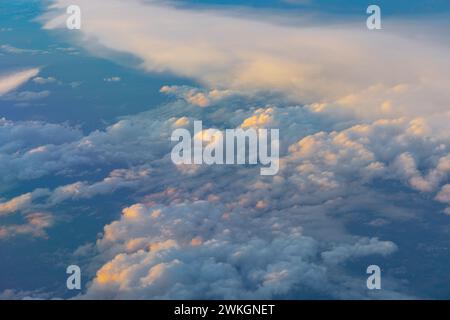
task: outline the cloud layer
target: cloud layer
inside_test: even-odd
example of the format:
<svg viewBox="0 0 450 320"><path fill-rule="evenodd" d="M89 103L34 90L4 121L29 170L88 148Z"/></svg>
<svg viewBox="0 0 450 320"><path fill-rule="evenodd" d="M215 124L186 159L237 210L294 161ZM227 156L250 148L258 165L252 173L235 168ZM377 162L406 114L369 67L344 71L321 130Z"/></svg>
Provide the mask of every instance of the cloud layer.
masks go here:
<svg viewBox="0 0 450 320"><path fill-rule="evenodd" d="M168 71L200 81L202 87L164 85L160 92L175 97L173 101L139 114L123 117L110 126L86 134L67 125L0 119L0 178L6 191L14 191L14 185L56 176L61 180L54 188L45 185L0 200L0 215L4 219L22 217L24 225L7 221L0 230L1 240L23 235L45 238L45 230L55 223L53 212L72 204L102 196L120 201L121 207L108 215L123 214L106 225L100 238L89 246L95 255L87 268L95 270L87 289L79 298L152 298L156 299L179 298L367 298L374 297L365 287L365 272L357 263L363 259L394 258L404 249L387 237L375 237L376 230L393 221L413 221L433 204L448 213L450 159L448 93L450 64L446 55L448 47L434 43L425 46L407 33L374 33L355 25L325 26L283 25L229 12L185 10L153 2L81 0L83 23L81 44L95 53L99 45L118 52L130 53L141 60L141 68L151 72ZM243 128L280 128L280 173L273 177L261 177L257 167L174 165L170 160L170 135L176 127L192 130L193 120L202 120L206 129ZM383 292L377 298L407 297L413 290L386 275ZM37 75L38 69L6 80L5 94ZM51 13L44 18L47 30L63 26L65 15ZM362 221L373 228L369 235L348 228L347 222ZM69 1L56 0L56 8L65 8ZM90 251L80 247L77 256ZM36 83L47 83L46 79L36 78Z"/></svg>
<svg viewBox="0 0 450 320"><path fill-rule="evenodd" d="M149 2L113 0L106 5L101 0L91 1L86 0L78 2L83 11L82 45L92 49L100 46L119 52L129 53L141 59L141 67L149 71L168 71L198 80L210 88L234 89L241 91L281 91L291 98L303 103L319 102L331 108L340 107L349 108L361 116L398 116L405 113L419 115L426 113L447 110L450 97L447 88L450 83L450 64L447 58L448 46L431 41L426 45L410 36L419 27L411 23L386 22L382 32L369 32L362 23L315 26L301 25L282 25L271 22L270 16L264 22L264 17L237 16L233 11L223 12L207 10L197 11L175 8L153 1ZM65 26L65 15L53 14L45 18L45 28L52 29ZM53 8L66 8L70 1L56 0ZM124 10L134 19L122 24ZM408 30L402 33L397 30Z"/></svg>

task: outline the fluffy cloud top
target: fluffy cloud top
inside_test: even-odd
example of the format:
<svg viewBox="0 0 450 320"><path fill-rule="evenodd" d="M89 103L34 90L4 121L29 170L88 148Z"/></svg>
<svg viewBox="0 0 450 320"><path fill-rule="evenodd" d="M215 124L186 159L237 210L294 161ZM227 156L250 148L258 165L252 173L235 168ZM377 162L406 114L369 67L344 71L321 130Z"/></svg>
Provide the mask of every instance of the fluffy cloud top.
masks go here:
<svg viewBox="0 0 450 320"><path fill-rule="evenodd" d="M306 289L324 295L331 289L327 277L332 277L332 266L351 257L363 256L377 253L388 254L396 250L395 245L375 239L366 239L354 245L350 244L333 248L322 253L328 266L323 265L318 255L322 249L315 239L303 235L300 229L293 226L280 232L275 223L265 219L257 219L241 212L227 213L227 209L201 201L189 204L174 205L167 207L154 207L137 204L125 209L121 219L105 227L104 237L97 244L104 258L111 258L98 271L92 284L84 298L140 299L144 298L163 299L194 299L198 298L221 299L267 299L279 296L294 296Z"/></svg>

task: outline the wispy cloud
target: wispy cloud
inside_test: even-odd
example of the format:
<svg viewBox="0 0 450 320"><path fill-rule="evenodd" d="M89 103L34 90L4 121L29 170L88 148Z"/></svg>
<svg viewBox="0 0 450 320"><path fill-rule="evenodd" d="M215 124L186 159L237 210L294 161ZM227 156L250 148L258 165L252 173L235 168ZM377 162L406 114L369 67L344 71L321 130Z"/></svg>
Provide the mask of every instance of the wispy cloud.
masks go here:
<svg viewBox="0 0 450 320"><path fill-rule="evenodd" d="M1 96L16 89L34 77L37 76L40 70L39 68L33 68L11 73L6 75L0 76L0 96Z"/></svg>
<svg viewBox="0 0 450 320"><path fill-rule="evenodd" d="M22 235L30 235L36 237L47 238L46 229L52 226L54 222L53 216L51 214L39 212L35 212L25 216L25 223L21 224L10 225L4 226L0 226L0 240L5 239L10 239L10 238Z"/></svg>
<svg viewBox="0 0 450 320"><path fill-rule="evenodd" d="M121 78L117 76L112 76L114 77L109 77L102 79L106 82L120 82L121 80Z"/></svg>
<svg viewBox="0 0 450 320"><path fill-rule="evenodd" d="M18 48L8 44L6 44L0 46L0 50L4 52L4 53L15 54L33 54L31 55L40 54L47 54L50 52L43 50Z"/></svg>
<svg viewBox="0 0 450 320"><path fill-rule="evenodd" d="M38 84L45 85L43 84L48 84L57 82L57 79L53 77L46 77L48 78L42 77L36 77L32 79L33 82Z"/></svg>
<svg viewBox="0 0 450 320"><path fill-rule="evenodd" d="M25 91L9 93L10 94L5 95L0 99L8 101L24 102L28 102L48 97L50 95L50 91L46 90L37 92L33 91Z"/></svg>

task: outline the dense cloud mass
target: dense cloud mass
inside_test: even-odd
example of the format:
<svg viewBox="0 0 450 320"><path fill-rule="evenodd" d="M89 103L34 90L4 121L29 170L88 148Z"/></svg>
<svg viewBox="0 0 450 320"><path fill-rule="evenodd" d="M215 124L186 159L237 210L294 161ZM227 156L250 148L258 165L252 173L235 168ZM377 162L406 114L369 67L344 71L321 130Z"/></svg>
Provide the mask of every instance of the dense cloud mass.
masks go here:
<svg viewBox="0 0 450 320"><path fill-rule="evenodd" d="M310 237L304 236L301 229L294 225L290 227L278 225L277 216L265 217L249 208L230 211L220 205L203 201L165 207L137 204L125 209L121 219L105 227L104 236L97 245L104 255L114 257L98 270L95 280L85 298L137 298L148 297L161 299L168 298L188 299L207 298L247 299L252 298L266 299L278 296L293 296L302 288L307 288L315 292L325 294L330 285L327 281L328 269L349 258L374 254L389 254L396 250L395 244L374 239L361 240L353 244L340 245L334 248L323 248L321 243Z"/></svg>
<svg viewBox="0 0 450 320"><path fill-rule="evenodd" d="M102 0L93 1L85 0L78 3L83 9L82 45L93 49L100 46L113 50L132 54L142 60L141 67L150 71L169 71L184 76L195 78L210 88L251 92L262 90L283 92L286 96L305 103L321 103L328 108L347 108L364 117L419 115L448 110L450 75L450 64L447 57L448 45L432 43L426 45L410 36L415 33L420 34L422 25L392 22L388 27L396 32L369 33L360 23L328 24L317 26L308 25L299 17L299 25L281 25L271 22L270 17L253 17L239 16L232 11L219 12L210 10L197 11L176 9L154 0L145 5L140 1L109 1L107 6ZM45 28L52 29L65 26L65 16L56 11L46 17ZM205 106L209 100L204 96L186 92L188 99L197 100L197 104ZM56 0L53 8L63 9L72 3L68 0ZM125 11L133 18L133 23L125 24L120 22ZM396 30L409 30L401 35Z"/></svg>
<svg viewBox="0 0 450 320"><path fill-rule="evenodd" d="M110 194L121 188L137 189L146 194L141 202L124 209L122 218L106 226L103 237L97 242L98 257L94 260L99 264L97 274L84 298L233 298L306 297L313 291L317 296L364 297L364 289L344 293L332 285L340 275L335 269L351 260L371 255L389 255L396 252L397 246L389 240L353 236L346 231L338 215L372 209L374 225L384 219L404 219L411 215L400 207L383 205L386 196L375 181L400 181L405 187L422 192L437 192L447 175L448 148L443 147L444 138L431 138L417 128L419 122L425 127L430 119L407 119L379 120L365 124L353 124L354 119L344 119L335 127L344 126L341 130L330 130L328 112L313 107L279 106L234 111L228 118L237 127L275 127L284 123L282 144L286 146L282 153L280 173L274 177L260 177L257 168L234 167L174 166L169 160L170 143L156 150L148 134L165 134L168 142L170 129L182 126L190 128L194 119L180 116L196 109L197 105L179 101L162 107L173 116L154 130L143 130L151 123L158 123L154 117L158 110L124 118L103 132L95 132L68 145L79 146L84 141L101 141L94 150L100 160L113 154L117 164L133 158L133 165L127 169L115 169L105 179L95 182L79 181L49 190L36 189L1 204L3 214L20 211L27 212L44 208L49 209L62 202ZM138 153L145 148L152 148L153 152L167 155L152 160L147 152ZM73 159L82 159L85 149L70 148ZM204 120L217 121L216 104ZM57 155L68 149L67 144L60 144L53 150ZM126 138L135 142L132 146L116 142ZM134 157L121 156L128 150L133 150ZM153 192L152 186L157 184L162 191ZM80 165L75 161L69 163L59 160L65 165ZM422 173L418 168L426 165L429 169Z"/></svg>
<svg viewBox="0 0 450 320"><path fill-rule="evenodd" d="M397 279L385 278L386 289L377 297L365 289L365 270L357 262L394 256L403 250L394 240L353 231L347 224L358 220L377 230L393 221L417 221L431 205L443 211L428 214L450 214L450 155L449 104L450 66L445 45L431 43L427 48L407 34L385 32L370 36L355 25L314 27L256 21L253 17L206 10L195 12L150 2L111 0L106 7L101 0L79 1L83 11L82 45L94 52L97 47L131 54L141 60L144 71L167 71L199 81L198 87L166 84L159 91L172 100L145 112L123 117L105 128L86 133L68 125L0 119L0 180L5 191L13 191L15 185L56 176L62 180L53 187L43 185L10 197L0 198L0 217L21 217L24 224L10 223L0 228L0 242L23 234L45 239L47 229L58 223L52 211L74 202L104 197L117 198L120 192L131 192L134 197L124 197L116 213L122 216L107 224L96 243L81 247L75 252L76 256L93 255L88 267L95 270L86 289L77 298L170 299L368 298L402 298L416 295ZM249 128L280 128L280 171L273 177L260 176L258 166L236 166L174 165L170 159L172 130L179 128L193 130L194 120L203 120L204 129ZM0 78L0 95L10 92L39 73L34 69ZM51 10L43 19L46 29L64 26L64 16ZM125 6L134 23L121 24ZM55 0L53 8L65 8L69 1ZM38 77L33 80L41 85L57 80ZM16 295L12 290L3 296Z"/></svg>

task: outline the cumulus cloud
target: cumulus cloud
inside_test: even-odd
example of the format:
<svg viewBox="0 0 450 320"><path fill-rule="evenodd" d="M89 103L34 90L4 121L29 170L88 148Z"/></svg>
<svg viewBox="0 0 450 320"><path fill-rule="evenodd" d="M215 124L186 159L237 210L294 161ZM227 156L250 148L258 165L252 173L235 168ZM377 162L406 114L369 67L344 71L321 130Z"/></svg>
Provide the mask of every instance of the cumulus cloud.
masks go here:
<svg viewBox="0 0 450 320"><path fill-rule="evenodd" d="M446 203L446 204L450 205L450 184L445 184L447 185L442 186L441 190L438 193L434 199L442 203ZM446 214L450 215L450 207L446 207L444 211Z"/></svg>
<svg viewBox="0 0 450 320"><path fill-rule="evenodd" d="M322 262L318 255L323 249L315 239L303 235L300 228L293 226L282 231L277 229L275 221L268 219L260 219L242 212L227 212L227 209L204 201L193 202L165 207L137 204L123 210L121 219L106 226L103 238L97 244L103 257L109 259L98 271L84 298L140 299L144 298L165 299L169 298L182 299L206 298L213 299L266 299L278 296L294 296L305 289L321 294L330 289L328 279L332 275ZM391 244L373 239L367 239L361 243L349 244L341 249L347 251L343 259L376 253L389 253ZM326 260L331 260L332 253L325 252Z"/></svg>
<svg viewBox="0 0 450 320"><path fill-rule="evenodd" d="M39 188L32 191L15 197L5 202L0 202L0 217L3 216L21 213L25 218L26 223L19 225L12 223L4 222L0 230L0 240L10 239L15 236L27 234L36 237L46 237L45 229L50 228L54 223L53 215L46 213L36 213L37 210L46 210L54 207L66 201L72 200L89 199L96 196L112 194L119 189L127 188L130 189L137 189L149 181L150 169L146 166L142 166L129 169L115 169L104 179L100 181L92 183L84 182L76 182L66 185L60 186L52 190L45 188Z"/></svg>
<svg viewBox="0 0 450 320"><path fill-rule="evenodd" d="M388 241L382 242L375 238L370 239L363 239L354 244L350 245L346 244L342 245L339 245L331 250L322 253L322 257L326 263L338 264L349 259L349 258L360 257L374 254L389 255L397 250L397 246L393 243Z"/></svg>
<svg viewBox="0 0 450 320"><path fill-rule="evenodd" d="M10 93L2 97L1 99L7 101L24 102L28 102L45 98L49 96L50 95L50 91L46 90L37 92L32 91L28 91L16 92Z"/></svg>
<svg viewBox="0 0 450 320"><path fill-rule="evenodd" d="M80 130L63 125L47 123L36 121L11 121L0 117L0 169L2 181L7 182L18 181L22 179L28 179L41 176L46 172L53 172L59 168L51 159L52 150L59 150L61 146L71 142L79 140L83 136ZM12 187L7 183L2 185L1 190Z"/></svg>
<svg viewBox="0 0 450 320"><path fill-rule="evenodd" d="M18 48L8 44L6 44L0 46L0 50L6 53L13 54L33 54L31 55L40 54L46 54L49 52L44 50L28 49Z"/></svg>
<svg viewBox="0 0 450 320"><path fill-rule="evenodd" d="M116 169L111 172L108 177L99 182L90 184L86 182L78 182L56 188L52 193L48 200L50 205L54 205L66 200L87 199L100 195L109 194L121 188L138 188L144 181L148 180L151 171L147 166L138 167L129 169Z"/></svg>
<svg viewBox="0 0 450 320"><path fill-rule="evenodd" d="M39 198L43 196L48 195L48 191L45 189L36 189L35 191L28 193L15 197L10 200L6 202L0 203L0 216L10 214L22 210L26 210L30 208L34 199Z"/></svg>
<svg viewBox="0 0 450 320"><path fill-rule="evenodd" d="M0 293L0 300L30 300L47 299L51 298L51 294L50 294L41 290L32 291L22 290L8 289L6 289L1 292Z"/></svg>
<svg viewBox="0 0 450 320"><path fill-rule="evenodd" d="M160 90L161 93L171 94L183 99L187 102L193 105L201 107L207 107L214 103L223 99L233 94L230 90L220 90L216 89L207 91L206 90L202 90L188 86L163 86Z"/></svg>
<svg viewBox="0 0 450 320"><path fill-rule="evenodd" d="M35 76L40 72L39 68L32 68L0 76L0 97L11 91L12 91L19 87Z"/></svg>
<svg viewBox="0 0 450 320"><path fill-rule="evenodd" d="M29 193L14 198L6 202L0 204L0 214L3 215L14 212L30 204L32 199L31 194Z"/></svg>
<svg viewBox="0 0 450 320"><path fill-rule="evenodd" d="M434 193L446 179L448 149L445 135L437 136L420 128L433 127L434 117L387 119L361 123L354 118L312 105L305 106L273 105L262 107L241 104L239 108L223 110L228 102L217 100L215 108L202 109L202 120L217 127L281 127L282 156L279 175L271 178L260 177L255 168L219 166L215 167L199 166L192 170L176 170L170 160L170 134L175 127L192 128L192 113L201 109L182 99L140 114L124 117L105 129L83 135L71 128L40 123L24 123L5 120L4 140L10 142L2 148L4 173L14 170L20 174L10 178L14 181L58 173L63 176L73 168L99 168L107 164L117 168L101 181L78 181L60 185L35 202L27 194L2 202L5 211L20 210L26 214L39 209L52 210L54 205L110 194L120 188L139 191L140 200L123 211L122 217L105 227L104 235L96 245L97 256L93 259L97 273L84 297L107 298L246 298L301 297L304 292L322 295L368 297L361 287L351 292L343 292L332 283L340 283L343 271L336 272L347 262L373 255L384 256L395 253L397 245L387 239L351 236L340 216L364 212L371 208L367 221L405 219L412 217L406 205L408 197L403 195L404 204L390 204L379 182L400 181L407 188L428 193ZM414 154L414 170L404 170L407 166L398 164L404 154ZM427 180L433 188L419 188L421 184L411 183L411 178ZM61 133L44 135L47 130ZM26 140L33 135L36 140Z"/></svg>
<svg viewBox="0 0 450 320"><path fill-rule="evenodd" d="M52 226L54 220L52 215L47 213L37 212L35 213L31 213L25 216L26 223L22 224L4 225L0 226L0 239L9 239L13 237L24 235L36 237L47 238L46 229Z"/></svg>
<svg viewBox="0 0 450 320"><path fill-rule="evenodd" d="M201 167L189 173L175 170L168 156L170 151L169 137L173 129L179 126L190 128L193 119L182 116L191 104L178 101L161 107L167 112L162 120L158 120L159 109L124 118L102 131L95 131L84 136L74 129L47 124L4 121L4 139L10 142L3 147L3 163L9 158L17 170L22 180L53 173L57 170L89 166L95 168L104 165L106 160L117 166L133 165L129 169L115 169L104 179L96 182L78 181L47 190L38 198L29 193L3 202L4 212L29 214L39 209L50 210L66 201L75 201L112 193L120 188L134 189L145 195L140 202L124 210L121 218L107 226L96 247L98 254L94 261L102 261L86 297L107 298L184 298L217 297L244 298L297 297L304 291L325 295L335 276L336 265L345 261L375 254L384 255L394 252L395 245L388 241L348 236L341 222L328 216L330 212L337 214L366 207L364 183L369 183L373 177L385 177L387 168L400 151L394 149L389 157L385 157L386 141L393 136L408 135L409 121L389 121L326 131L320 129L330 128L326 113L300 106L239 109L224 115L213 110L205 114L206 122L223 123L224 118L236 127L258 126L265 127L284 125L283 144L293 143L284 149L280 174L268 180L249 168ZM38 230L8 224L2 232L6 235L29 233L39 235ZM403 150L413 150L420 139L412 134L413 139ZM338 262L335 257L338 252L346 252ZM353 196L351 205L341 198ZM386 129L385 137L378 135ZM374 199L381 196L372 193ZM167 119L167 114L176 116ZM193 272L200 269L205 273Z"/></svg>
<svg viewBox="0 0 450 320"><path fill-rule="evenodd" d="M335 297L368 298L365 282L346 269L347 264L363 258L394 256L399 245L387 239L353 234L346 222L363 220L367 225L381 228L393 221L415 218L434 201L446 202L450 138L448 106L449 65L445 46L432 43L427 47L404 34L370 33L351 25L331 26L282 25L228 12L192 11L150 2L113 0L108 7L98 0L82 1L84 45L94 51L90 38L109 49L130 53L141 59L143 69L150 71L168 71L198 80L204 87L164 86L160 92L176 96L176 101L139 114L123 117L104 129L83 134L75 128L38 122L0 121L0 178L5 186L55 174L68 180L38 198L34 191L2 200L0 207L4 215L22 213L26 221L25 226L13 224L3 226L4 237L22 234L42 235L53 221L33 213L52 210L55 205L109 194L121 188L136 192L134 200L119 199L125 208L121 217L108 224L97 243L77 250L76 254L97 253L90 267L97 271L82 298L284 298ZM273 177L260 177L257 167L195 166L175 167L170 160L170 135L175 127L192 128L193 120L203 119L206 133L210 128L280 128L280 173ZM72 174L105 169L109 172L103 180L74 178ZM45 27L51 29L65 25L65 14L45 17ZM134 23L119 23L126 9ZM56 0L56 7L66 8L67 0ZM416 192L426 195L412 203L411 198ZM397 296L387 288L384 297ZM393 183L397 188L385 189Z"/></svg>
<svg viewBox="0 0 450 320"><path fill-rule="evenodd" d="M0 216L21 212L29 212L35 209L48 208L52 207L65 201L71 200L88 199L100 195L110 194L119 189L126 188L136 189L149 180L151 169L147 166L141 166L128 169L115 169L104 179L100 181L91 183L80 181L65 185L60 186L52 190L45 188L39 188L32 191L15 197L5 202L0 202ZM39 200L37 204L35 200Z"/></svg>
<svg viewBox="0 0 450 320"><path fill-rule="evenodd" d="M5 181L35 179L49 174L53 174L82 167L91 167L103 166L108 163L119 168L130 165L137 166L162 158L171 150L170 137L177 118L159 119L156 111L150 111L139 115L124 118L103 130L97 130L83 136L78 129L65 126L31 121L27 122L15 122L0 118L0 143L4 140L4 144L0 146L2 157L0 164L1 179Z"/></svg>
<svg viewBox="0 0 450 320"><path fill-rule="evenodd" d="M14 154L21 153L22 155L28 151L32 154L36 154L40 152L45 152L45 148L35 149L47 145L59 145L64 143L81 139L83 135L80 130L65 125L34 121L12 121L4 118L0 118L0 152L4 154Z"/></svg>

